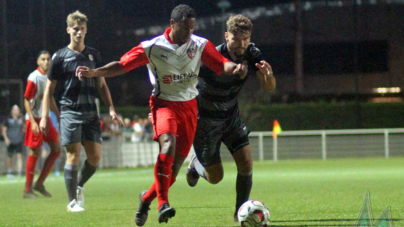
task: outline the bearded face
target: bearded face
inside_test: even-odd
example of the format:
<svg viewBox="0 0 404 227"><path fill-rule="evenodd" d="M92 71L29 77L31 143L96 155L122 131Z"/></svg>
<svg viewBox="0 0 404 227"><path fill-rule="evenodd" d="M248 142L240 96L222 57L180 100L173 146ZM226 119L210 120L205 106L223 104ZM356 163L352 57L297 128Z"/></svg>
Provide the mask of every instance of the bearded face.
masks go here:
<svg viewBox="0 0 404 227"><path fill-rule="evenodd" d="M245 53L248 46L250 42L251 33L249 32L233 32L235 33L230 32L226 32L225 35L228 50L232 53L230 54L234 55L237 59L241 59Z"/></svg>

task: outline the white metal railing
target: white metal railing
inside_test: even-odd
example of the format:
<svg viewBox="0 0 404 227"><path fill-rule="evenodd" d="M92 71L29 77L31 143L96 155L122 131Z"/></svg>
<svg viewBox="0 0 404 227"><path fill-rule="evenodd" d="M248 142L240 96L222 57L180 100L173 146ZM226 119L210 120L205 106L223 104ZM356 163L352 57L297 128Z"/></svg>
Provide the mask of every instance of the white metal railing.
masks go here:
<svg viewBox="0 0 404 227"><path fill-rule="evenodd" d="M264 136L272 139L273 146L272 152L273 162L278 160L279 145L278 141L280 138L310 136L318 136L321 143L321 156L323 160L327 159L327 142L329 137L339 135L348 136L371 135L379 135L383 138L384 156L389 159L390 153L390 142L389 140L392 134L404 134L404 128L399 128L395 129L373 129L351 130L323 130L301 131L284 131L279 134L278 133L278 137L272 138L272 132L273 131L268 131L250 132L250 138L258 137L258 144L259 160L264 160ZM404 140L398 144L402 148L404 156ZM287 143L287 140L284 141Z"/></svg>
<svg viewBox="0 0 404 227"><path fill-rule="evenodd" d="M353 157L383 157L387 158L395 156L404 156L404 128L397 129L374 129L352 130L322 130L300 131L284 131L279 134L277 138L272 138L272 131L258 131L250 133L250 144L252 151L253 160L270 160L277 161L281 159L299 159L303 158L324 160L332 158ZM122 137L111 136L103 141L103 152L99 168L118 168L144 166L154 165L159 151L159 145L155 142L142 142L134 143L128 142ZM5 172L6 147L4 141L0 141L0 174ZM221 157L223 161L229 161L233 160L225 145L221 145ZM190 161L190 156L194 151L192 147L186 161ZM81 152L83 162L86 159L85 152ZM24 152L24 159L28 153Z"/></svg>

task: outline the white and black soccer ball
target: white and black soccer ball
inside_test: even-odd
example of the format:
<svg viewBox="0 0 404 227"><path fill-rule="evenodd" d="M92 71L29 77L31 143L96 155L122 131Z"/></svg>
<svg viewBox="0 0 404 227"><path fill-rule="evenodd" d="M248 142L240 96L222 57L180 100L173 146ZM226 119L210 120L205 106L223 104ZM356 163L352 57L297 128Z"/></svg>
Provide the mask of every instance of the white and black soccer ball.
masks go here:
<svg viewBox="0 0 404 227"><path fill-rule="evenodd" d="M238 213L238 218L239 222L242 227L267 227L270 221L270 212L268 208L261 202L256 200L250 200L246 202L239 208Z"/></svg>

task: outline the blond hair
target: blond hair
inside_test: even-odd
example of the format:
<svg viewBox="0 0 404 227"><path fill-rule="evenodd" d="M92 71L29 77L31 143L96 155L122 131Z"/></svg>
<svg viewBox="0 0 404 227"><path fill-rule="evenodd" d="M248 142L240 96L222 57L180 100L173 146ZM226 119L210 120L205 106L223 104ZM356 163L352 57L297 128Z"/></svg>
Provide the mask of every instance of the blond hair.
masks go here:
<svg viewBox="0 0 404 227"><path fill-rule="evenodd" d="M67 22L68 27L72 27L76 23L78 24L87 23L88 20L86 15L77 10L77 11L74 12L68 15L66 22Z"/></svg>
<svg viewBox="0 0 404 227"><path fill-rule="evenodd" d="M253 27L253 25L249 18L244 16L240 14L236 15L233 15L228 19L226 23L227 29L228 32L232 33L241 32L245 33L250 32L251 34Z"/></svg>

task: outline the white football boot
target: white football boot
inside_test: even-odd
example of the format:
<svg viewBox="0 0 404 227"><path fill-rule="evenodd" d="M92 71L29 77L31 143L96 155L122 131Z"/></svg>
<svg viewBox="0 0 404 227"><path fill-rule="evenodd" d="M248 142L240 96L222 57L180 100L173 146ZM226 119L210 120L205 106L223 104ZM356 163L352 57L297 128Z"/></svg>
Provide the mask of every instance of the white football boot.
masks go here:
<svg viewBox="0 0 404 227"><path fill-rule="evenodd" d="M67 208L68 212L79 212L84 211L84 207L83 209L82 207L78 205L77 201L75 199L73 200L68 204Z"/></svg>

